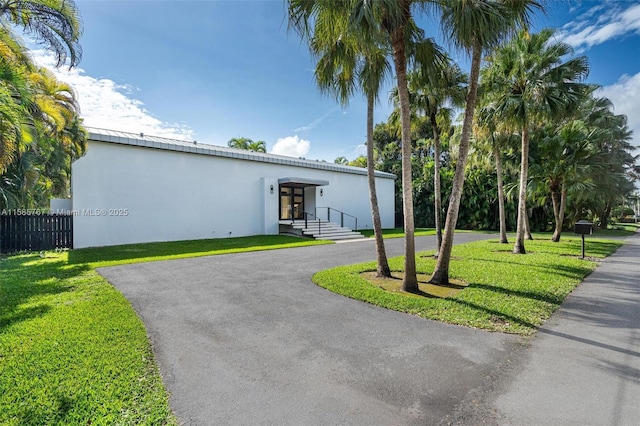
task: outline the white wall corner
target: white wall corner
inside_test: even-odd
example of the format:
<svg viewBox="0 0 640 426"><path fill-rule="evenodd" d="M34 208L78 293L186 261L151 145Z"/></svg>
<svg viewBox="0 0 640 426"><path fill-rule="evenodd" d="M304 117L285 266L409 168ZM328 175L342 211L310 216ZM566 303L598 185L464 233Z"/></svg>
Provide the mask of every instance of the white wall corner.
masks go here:
<svg viewBox="0 0 640 426"><path fill-rule="evenodd" d="M279 231L279 187L277 178L264 177L261 179L263 188L262 219L262 233L265 235L277 235Z"/></svg>

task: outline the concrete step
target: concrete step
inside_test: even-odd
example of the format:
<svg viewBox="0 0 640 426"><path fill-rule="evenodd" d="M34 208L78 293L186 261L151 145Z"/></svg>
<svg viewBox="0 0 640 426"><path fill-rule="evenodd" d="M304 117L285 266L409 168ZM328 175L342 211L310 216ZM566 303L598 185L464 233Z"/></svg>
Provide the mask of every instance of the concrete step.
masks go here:
<svg viewBox="0 0 640 426"><path fill-rule="evenodd" d="M322 220L320 222L310 220L306 222L306 227L304 220L296 220L289 223L290 227L303 235L310 236L316 239L336 241L361 239L365 237L361 234L353 231L349 228L341 226L338 224Z"/></svg>
<svg viewBox="0 0 640 426"><path fill-rule="evenodd" d="M330 236L321 235L315 238L315 239L320 240L328 240L332 241L345 240L352 240L365 238L362 234L356 233L355 232L351 234L347 234Z"/></svg>

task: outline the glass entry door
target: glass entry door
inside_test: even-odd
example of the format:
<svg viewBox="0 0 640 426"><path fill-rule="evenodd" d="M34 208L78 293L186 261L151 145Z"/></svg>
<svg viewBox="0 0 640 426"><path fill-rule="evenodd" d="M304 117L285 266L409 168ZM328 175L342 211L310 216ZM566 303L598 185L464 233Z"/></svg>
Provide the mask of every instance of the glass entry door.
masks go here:
<svg viewBox="0 0 640 426"><path fill-rule="evenodd" d="M290 187L280 186L280 220L304 219L304 188L300 187Z"/></svg>

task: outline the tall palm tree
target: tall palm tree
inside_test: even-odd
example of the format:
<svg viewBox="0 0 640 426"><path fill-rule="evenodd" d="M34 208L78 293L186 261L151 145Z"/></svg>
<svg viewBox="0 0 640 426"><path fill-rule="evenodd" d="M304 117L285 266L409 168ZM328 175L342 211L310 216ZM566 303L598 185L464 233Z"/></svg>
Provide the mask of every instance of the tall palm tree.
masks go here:
<svg viewBox="0 0 640 426"><path fill-rule="evenodd" d="M79 41L82 31L82 24L78 8L73 0L0 0L0 19L23 28L29 34L35 37L36 41L43 45L54 53L57 67L65 64L69 58L69 67L75 66L81 61L82 51Z"/></svg>
<svg viewBox="0 0 640 426"><path fill-rule="evenodd" d="M531 126L544 119L558 120L569 110L577 105L587 92L588 87L580 82L589 73L587 58L583 56L564 62L564 58L572 53L571 47L564 43L552 41L553 30L546 29L537 34L530 34L524 30L519 32L513 39L496 49L488 59L488 67L485 75L488 89L493 95L497 114L504 119L518 127L521 137L521 158L518 215L516 238L513 252L517 254L526 254L524 243L527 211L526 206L530 134Z"/></svg>
<svg viewBox="0 0 640 426"><path fill-rule="evenodd" d="M478 111L478 119L474 129L474 133L479 142L484 141L484 145L489 147L488 151L490 151L494 159L497 179L498 200L499 208L499 225L500 243L507 244L505 201L504 178L503 153L502 152L510 140L512 136L511 130L498 120L494 104L487 104L484 98Z"/></svg>
<svg viewBox="0 0 640 426"><path fill-rule="evenodd" d="M367 143L367 167L368 183L377 258L377 276L390 278L391 274L385 249L375 183L374 151L373 132L374 108L382 83L390 73L390 65L387 59L387 53L383 43L373 43L369 45L358 44L358 38L349 33L348 22L330 14L329 19L318 19L310 46L313 53L318 59L315 73L317 83L322 91L332 94L342 105L346 105L358 85L367 98Z"/></svg>
<svg viewBox="0 0 640 426"><path fill-rule="evenodd" d="M457 161L446 219L443 240L438 259L431 281L437 284L449 284L449 267L454 236L464 184L466 163L468 155L476 101L477 97L480 68L484 50L496 45L500 40L520 26L526 26L534 9L543 9L542 4L534 0L442 0L443 15L441 23L446 36L454 45L471 55L470 83L467 96Z"/></svg>
<svg viewBox="0 0 640 426"><path fill-rule="evenodd" d="M434 71L429 69L424 70L419 69L409 75L410 96L412 109L423 113L428 119L433 132L434 158L434 198L435 224L437 239L437 250L439 251L442 241L441 209L442 211L440 170L441 156L441 145L440 141L441 131L438 117L443 114L450 117L452 113L451 106L461 106L464 102L468 77L449 57L443 64Z"/></svg>
<svg viewBox="0 0 640 426"><path fill-rule="evenodd" d="M411 0L379 1L346 0L342 1L326 0L288 0L289 25L305 37L313 33L312 29L321 13L346 18L349 26L349 33L358 39L358 45L375 46L379 44L382 34L386 46L391 50L399 95L402 127L402 185L405 237L405 254L404 275L402 289L409 292L418 292L415 255L415 236L411 167L411 144L409 98L407 82L407 62L412 60L423 63L434 62L439 52L432 40L426 39L423 31L416 26L412 14L412 5L420 2Z"/></svg>
<svg viewBox="0 0 640 426"><path fill-rule="evenodd" d="M391 277L382 234L382 228L376 192L373 141L373 116L374 108L382 82L390 73L390 65L387 60L387 53L382 42L368 44L360 43L358 37L351 33L349 23L345 15L341 15L330 9L326 9L317 15L313 31L308 41L311 52L317 59L315 71L316 81L321 91L333 96L341 105L346 105L359 86L367 98L367 153L366 162L372 219L376 245L378 277ZM335 160L348 165L347 160L342 157Z"/></svg>

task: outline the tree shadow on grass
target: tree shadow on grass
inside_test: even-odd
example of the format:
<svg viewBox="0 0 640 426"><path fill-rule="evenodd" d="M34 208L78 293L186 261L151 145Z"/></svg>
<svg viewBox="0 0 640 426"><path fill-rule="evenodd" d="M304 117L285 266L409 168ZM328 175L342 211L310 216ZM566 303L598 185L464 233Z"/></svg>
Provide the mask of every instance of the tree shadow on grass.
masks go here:
<svg viewBox="0 0 640 426"><path fill-rule="evenodd" d="M72 291L76 287L68 283L68 279L81 275L90 269L88 265L80 265L68 266L62 258L58 261L40 261L40 256L35 254L27 256L17 256L4 259L0 264L0 274L2 278L2 284L0 288L0 331L16 323L42 316L51 310L51 306L44 301L38 304L38 299L47 296Z"/></svg>
<svg viewBox="0 0 640 426"><path fill-rule="evenodd" d="M132 261L157 257L188 255L211 255L217 252L229 250L246 251L254 247L275 248L280 245L295 244L320 244L324 242L315 242L315 240L283 235L261 235L257 236L177 241L122 245L76 249L69 251L69 264L77 264L116 261Z"/></svg>
<svg viewBox="0 0 640 426"><path fill-rule="evenodd" d="M550 271L554 274L574 279L582 279L592 272L592 268L588 266L580 267L576 267L561 265L532 265L500 259L474 258L470 257L464 259L468 261L489 262L500 264L511 264L516 266L549 273Z"/></svg>
<svg viewBox="0 0 640 426"><path fill-rule="evenodd" d="M490 320L496 325L498 329L500 324L504 320L523 326L531 330L532 332L538 329L539 325L536 325L529 322L520 318L507 314L503 312L492 309L464 300L454 298L448 299L452 302L467 306L468 307L491 314L494 319Z"/></svg>
<svg viewBox="0 0 640 426"><path fill-rule="evenodd" d="M556 305L558 305L562 303L565 297L563 296L557 296L550 294L542 294L535 292L524 291L508 289L503 287L487 284L479 284L475 283L469 285L469 288L477 288L486 290L511 296L514 296L532 299Z"/></svg>

